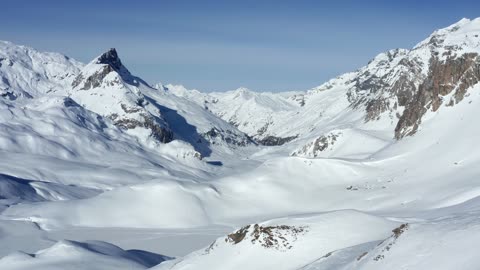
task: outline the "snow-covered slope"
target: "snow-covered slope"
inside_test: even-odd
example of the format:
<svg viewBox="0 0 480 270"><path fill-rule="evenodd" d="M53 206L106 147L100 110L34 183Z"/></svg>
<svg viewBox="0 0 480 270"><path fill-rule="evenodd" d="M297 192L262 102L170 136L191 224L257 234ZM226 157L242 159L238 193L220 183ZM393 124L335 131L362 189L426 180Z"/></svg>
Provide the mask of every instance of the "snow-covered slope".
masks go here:
<svg viewBox="0 0 480 270"><path fill-rule="evenodd" d="M0 267L3 269L46 269L50 270L61 269L79 269L92 270L96 269L100 270L115 269L146 269L170 258L163 256L143 251L137 250L124 250L114 245L107 243L98 241L80 242L63 240L58 242L49 248L41 250L34 254L30 254L19 252L11 254L0 259Z"/></svg>
<svg viewBox="0 0 480 270"><path fill-rule="evenodd" d="M278 119L290 114L292 110L298 109L303 103L295 98L296 92L279 93L255 92L245 88L242 88L232 91L213 93L202 93L196 90L188 90L179 85L157 85L158 88L162 88L175 95L186 98L193 101L211 111L223 119L236 126L241 130L253 137L260 140L269 135L265 133L270 125L275 125Z"/></svg>
<svg viewBox="0 0 480 270"><path fill-rule="evenodd" d="M257 224L247 225L224 237L217 239L209 246L203 250L197 251L181 259L170 261L152 269L263 269L268 268L279 269L297 269L322 256L328 257L332 251L369 242L376 242L389 236L392 229L399 225L394 222L352 211L341 211L313 216L301 216L279 219ZM355 230L359 227L367 228L360 233Z"/></svg>
<svg viewBox="0 0 480 270"><path fill-rule="evenodd" d="M19 46L9 42L4 41L0 41L0 95L9 99L15 99L20 97L31 98L47 93L63 92L68 86L82 67L81 63L76 61L61 54L40 52L34 49L24 46Z"/></svg>
<svg viewBox="0 0 480 270"><path fill-rule="evenodd" d="M475 124L480 113L480 19L465 20L439 30L410 50L398 49L379 54L363 68L340 76L306 92L258 93L243 89L222 93L203 93L172 85L151 87L124 67L114 49L108 51L84 66L71 60L75 75L59 82L42 76L49 85L63 85L55 92L31 89L33 84L20 83L0 100L0 197L0 239L13 244L0 247L1 254L10 254L0 259L0 269L74 269L79 266L88 269L263 269L478 269L480 265L475 248L480 236L480 153L477 149L480 127ZM130 252L134 243L152 251L162 246L170 256L180 243L188 243L181 257L173 259L150 253ZM93 239L106 239L121 247L106 243L84 241L86 229ZM18 70L2 70L2 76L12 78ZM24 244L22 234L28 235L31 245ZM57 242L60 237L78 240ZM201 160L194 153L199 153L208 158Z"/></svg>

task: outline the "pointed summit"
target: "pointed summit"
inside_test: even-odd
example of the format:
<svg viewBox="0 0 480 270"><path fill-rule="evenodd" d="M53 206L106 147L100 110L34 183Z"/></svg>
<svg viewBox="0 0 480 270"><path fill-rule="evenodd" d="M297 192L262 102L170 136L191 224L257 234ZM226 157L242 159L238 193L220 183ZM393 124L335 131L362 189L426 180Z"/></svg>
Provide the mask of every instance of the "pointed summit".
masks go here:
<svg viewBox="0 0 480 270"><path fill-rule="evenodd" d="M117 71L119 71L122 67L122 63L115 48L110 48L109 50L98 57L94 60L96 64L107 64Z"/></svg>
<svg viewBox="0 0 480 270"><path fill-rule="evenodd" d="M456 55L460 56L466 53L478 53L480 50L480 17L472 20L464 18L459 21L447 27L435 31L426 39L417 44L413 49L420 49L423 47L427 47L440 56L447 51L451 51L456 53Z"/></svg>
<svg viewBox="0 0 480 270"><path fill-rule="evenodd" d="M97 57L84 67L80 73L72 83L72 87L81 90L86 90L101 86L103 82L107 85L126 83L136 85L137 83L135 79L128 70L122 63L115 48L110 48L109 50ZM103 81L110 75L109 81ZM119 76L121 80L115 78L115 76Z"/></svg>

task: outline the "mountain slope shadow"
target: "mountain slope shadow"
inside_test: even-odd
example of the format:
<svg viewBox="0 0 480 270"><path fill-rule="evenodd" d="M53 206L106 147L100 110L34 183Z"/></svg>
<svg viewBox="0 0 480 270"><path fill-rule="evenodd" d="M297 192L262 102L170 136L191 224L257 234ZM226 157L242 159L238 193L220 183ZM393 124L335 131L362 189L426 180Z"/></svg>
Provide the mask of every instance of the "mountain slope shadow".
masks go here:
<svg viewBox="0 0 480 270"><path fill-rule="evenodd" d="M202 135L199 134L196 127L188 123L185 118L181 115L175 110L169 108L159 104L153 99L145 96L145 98L148 102L152 104L160 110L161 114L165 120L169 124L169 128L174 132L176 138L187 142L191 144L197 152L199 152L203 157L207 157L211 155L212 151L210 148L210 142L204 139Z"/></svg>
<svg viewBox="0 0 480 270"><path fill-rule="evenodd" d="M79 199L92 197L98 195L101 191L95 189L72 185L64 185L64 184L35 180L25 179L2 173L0 173L0 200L8 200L8 204L16 203L21 201L38 202L50 200L71 199Z"/></svg>
<svg viewBox="0 0 480 270"><path fill-rule="evenodd" d="M35 181L18 178L10 175L0 173L0 199L19 199L33 201L41 201L44 199L38 195L36 190L29 184Z"/></svg>

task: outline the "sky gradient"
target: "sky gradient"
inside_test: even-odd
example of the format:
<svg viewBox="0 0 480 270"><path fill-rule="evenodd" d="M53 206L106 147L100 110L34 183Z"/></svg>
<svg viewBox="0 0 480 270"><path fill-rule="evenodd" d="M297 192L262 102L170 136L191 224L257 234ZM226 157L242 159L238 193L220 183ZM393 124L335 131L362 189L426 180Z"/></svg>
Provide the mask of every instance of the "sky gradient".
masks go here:
<svg viewBox="0 0 480 270"><path fill-rule="evenodd" d="M392 48L410 48L425 38L436 29L445 27L463 18L480 18L480 1L392 1L253 1L249 0L237 1L118 1L2 0L2 25L0 29L0 39L36 48L40 50L59 52L86 63L110 47L116 47L121 58L131 72L151 83L157 82L179 84L205 91L222 91L245 87L259 91L305 90L314 87L335 76L361 67L377 54Z"/></svg>

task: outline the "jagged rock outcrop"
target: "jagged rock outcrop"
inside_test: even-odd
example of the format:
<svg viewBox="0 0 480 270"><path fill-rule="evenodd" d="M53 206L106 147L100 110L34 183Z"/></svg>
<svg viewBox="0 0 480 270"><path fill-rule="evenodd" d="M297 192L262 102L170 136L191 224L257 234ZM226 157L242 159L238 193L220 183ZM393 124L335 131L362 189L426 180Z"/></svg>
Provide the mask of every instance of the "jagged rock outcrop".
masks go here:
<svg viewBox="0 0 480 270"><path fill-rule="evenodd" d="M336 141L338 137L343 134L340 132L332 132L328 134L323 135L308 143L296 150L290 156L295 156L311 158L315 158L320 156L322 152L326 151L328 149L332 148Z"/></svg>
<svg viewBox="0 0 480 270"><path fill-rule="evenodd" d="M406 104L404 112L400 118L395 129L395 138L400 139L405 136L412 135L416 132L421 122L422 117L428 110L437 111L444 102L444 97L452 93L453 95L448 102L447 105L451 106L463 100L467 89L480 81L480 60L477 53L467 53L458 58L448 57L444 62L436 57L432 57L430 61L430 66L429 75L419 87L411 101Z"/></svg>
<svg viewBox="0 0 480 270"><path fill-rule="evenodd" d="M281 137L271 136L272 135L262 138L264 139L257 140L258 143L265 146L279 146L289 142L297 138L298 136Z"/></svg>
<svg viewBox="0 0 480 270"><path fill-rule="evenodd" d="M416 89L424 78L422 71L422 63L417 57L409 58L409 51L404 49L395 49L379 55L375 58L365 67L359 70L357 75L353 80L354 85L348 90L347 95L352 107L357 109L361 108L365 110L365 122L379 120L383 114L387 112L390 119L395 117L399 107L404 106L412 100Z"/></svg>
<svg viewBox="0 0 480 270"><path fill-rule="evenodd" d="M104 64L108 65L118 72L123 68L124 68L121 61L115 48L110 48L107 52L103 53L100 57L97 58L96 63L99 64Z"/></svg>
<svg viewBox="0 0 480 270"><path fill-rule="evenodd" d="M86 78L84 78L82 74L79 74L72 83L72 87L77 88L83 82L83 86L78 89L83 90L88 90L93 88L100 87L104 79L107 75L113 71L114 71L112 67L108 65L105 65L93 74L92 74Z"/></svg>
<svg viewBox="0 0 480 270"><path fill-rule="evenodd" d="M246 146L254 143L252 139L245 134L241 134L235 133L230 130L225 130L214 127L208 131L202 134L202 137L210 143L212 144L225 143L235 146Z"/></svg>
<svg viewBox="0 0 480 270"><path fill-rule="evenodd" d="M354 86L350 88L347 94L353 108L365 108L365 122L377 120L383 117L385 113L396 122L394 133L396 139L415 134L419 127L423 117L429 110L437 111L442 104L452 106L463 100L468 88L472 87L480 81L480 61L478 57L480 50L480 23L478 19L473 21L465 19L449 27L437 31L410 51L406 50L393 50L378 56L365 67L359 70L354 80Z"/></svg>
<svg viewBox="0 0 480 270"><path fill-rule="evenodd" d="M273 226L266 226L258 224L248 225L241 228L237 231L228 235L225 239L225 242L235 245L245 240L250 241L253 245L257 244L267 249L287 250L292 248L299 235L303 235L308 232L308 227L302 226L277 225Z"/></svg>

